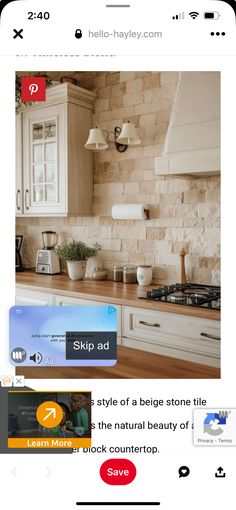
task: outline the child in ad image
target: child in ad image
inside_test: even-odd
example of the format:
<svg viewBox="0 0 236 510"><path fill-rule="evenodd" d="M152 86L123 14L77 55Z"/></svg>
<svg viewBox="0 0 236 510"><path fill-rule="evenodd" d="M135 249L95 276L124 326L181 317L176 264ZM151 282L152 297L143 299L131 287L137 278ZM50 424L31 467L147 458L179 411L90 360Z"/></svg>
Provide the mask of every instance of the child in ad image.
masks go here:
<svg viewBox="0 0 236 510"><path fill-rule="evenodd" d="M76 435L80 437L85 435L88 431L89 427L89 417L88 412L86 408L89 405L87 393L72 393L70 399L70 405L71 413L70 417L71 423L71 430L73 430Z"/></svg>

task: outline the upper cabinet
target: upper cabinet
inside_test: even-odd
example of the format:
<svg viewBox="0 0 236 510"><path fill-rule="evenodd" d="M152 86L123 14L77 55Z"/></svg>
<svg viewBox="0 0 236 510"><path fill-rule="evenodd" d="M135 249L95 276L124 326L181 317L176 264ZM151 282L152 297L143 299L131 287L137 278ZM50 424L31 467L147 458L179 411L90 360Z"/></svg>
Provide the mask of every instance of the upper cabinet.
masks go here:
<svg viewBox="0 0 236 510"><path fill-rule="evenodd" d="M84 148L89 130L92 126L93 107L96 96L94 93L68 83L64 83L47 89L47 101L43 103L38 103L26 108L16 116L16 144L17 148L16 175L16 214L22 216L67 216L71 215L88 216L92 214L93 191L93 155Z"/></svg>
<svg viewBox="0 0 236 510"><path fill-rule="evenodd" d="M163 156L155 159L155 169L156 175L182 175L186 174L200 176L219 174L220 170L220 72L183 72L180 73L171 116L164 147Z"/></svg>

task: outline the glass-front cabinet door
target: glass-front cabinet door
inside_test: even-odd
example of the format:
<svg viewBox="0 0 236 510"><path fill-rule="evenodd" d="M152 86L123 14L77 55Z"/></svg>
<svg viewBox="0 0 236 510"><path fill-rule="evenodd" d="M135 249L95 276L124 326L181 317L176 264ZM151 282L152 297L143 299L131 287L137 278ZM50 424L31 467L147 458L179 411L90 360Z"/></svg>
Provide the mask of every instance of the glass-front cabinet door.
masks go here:
<svg viewBox="0 0 236 510"><path fill-rule="evenodd" d="M24 214L53 214L66 213L66 199L65 194L66 188L65 184L66 180L66 144L65 105L57 105L31 111L24 113L23 131L24 191Z"/></svg>

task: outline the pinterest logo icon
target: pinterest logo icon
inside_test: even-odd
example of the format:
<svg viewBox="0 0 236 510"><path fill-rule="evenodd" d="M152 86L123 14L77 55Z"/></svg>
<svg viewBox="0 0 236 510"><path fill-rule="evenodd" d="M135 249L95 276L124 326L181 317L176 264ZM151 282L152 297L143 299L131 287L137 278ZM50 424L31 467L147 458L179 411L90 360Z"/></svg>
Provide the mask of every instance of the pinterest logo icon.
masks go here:
<svg viewBox="0 0 236 510"><path fill-rule="evenodd" d="M29 87L29 88L31 95L32 95L38 92L39 88L37 84L33 83L35 84L31 84Z"/></svg>
<svg viewBox="0 0 236 510"><path fill-rule="evenodd" d="M44 77L40 77L28 76L26 77L22 77L21 82L22 83L21 98L23 102L41 102L46 101L46 78Z"/></svg>

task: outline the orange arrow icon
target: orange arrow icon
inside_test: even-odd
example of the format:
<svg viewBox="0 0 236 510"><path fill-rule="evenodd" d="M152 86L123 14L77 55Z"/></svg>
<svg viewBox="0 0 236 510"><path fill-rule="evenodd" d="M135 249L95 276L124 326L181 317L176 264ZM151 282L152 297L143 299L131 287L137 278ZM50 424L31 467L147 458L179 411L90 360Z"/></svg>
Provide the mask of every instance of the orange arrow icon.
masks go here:
<svg viewBox="0 0 236 510"><path fill-rule="evenodd" d="M51 428L55 427L60 424L63 418L63 412L61 406L59 405L55 402L51 401L49 401L42 403L37 409L36 413L36 417L39 424L46 428Z"/></svg>

